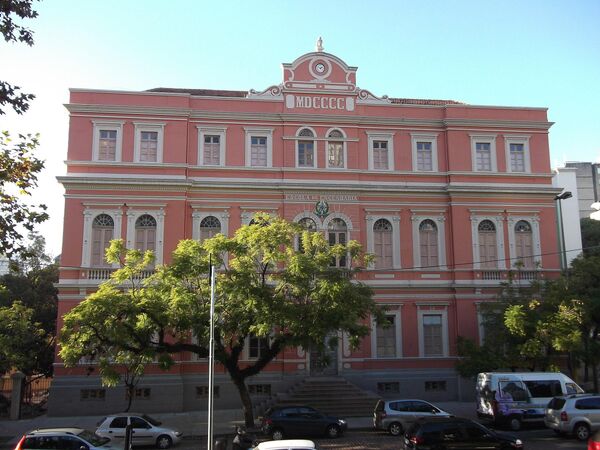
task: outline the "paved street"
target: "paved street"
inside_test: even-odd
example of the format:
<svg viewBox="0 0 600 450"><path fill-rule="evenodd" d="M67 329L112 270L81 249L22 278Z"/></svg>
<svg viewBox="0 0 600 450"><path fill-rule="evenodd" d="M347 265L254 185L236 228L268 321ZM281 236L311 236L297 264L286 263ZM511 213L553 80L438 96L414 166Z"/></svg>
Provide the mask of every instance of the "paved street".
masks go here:
<svg viewBox="0 0 600 450"><path fill-rule="evenodd" d="M400 450L403 448L401 438L391 436L386 433L367 430L350 430L342 437L338 439L314 439L322 449L349 450ZM522 431L514 433L523 440L526 450L585 450L587 447L585 443L581 443L570 437L566 438L555 436L553 432L549 430L536 428ZM190 439L183 442L176 450L202 450L207 448L206 441L202 440ZM231 438L230 436L228 449L231 449Z"/></svg>

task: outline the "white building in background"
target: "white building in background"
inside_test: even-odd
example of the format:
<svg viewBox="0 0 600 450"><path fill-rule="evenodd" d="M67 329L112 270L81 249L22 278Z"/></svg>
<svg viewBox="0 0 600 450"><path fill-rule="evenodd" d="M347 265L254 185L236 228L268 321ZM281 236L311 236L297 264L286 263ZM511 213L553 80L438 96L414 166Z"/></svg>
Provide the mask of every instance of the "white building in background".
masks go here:
<svg viewBox="0 0 600 450"><path fill-rule="evenodd" d="M579 208L578 212L581 218L589 218L597 208L593 208L591 205L600 201L600 163L582 162L565 162L565 168L574 169L576 173L576 178ZM599 214L596 214L597 220L600 220Z"/></svg>
<svg viewBox="0 0 600 450"><path fill-rule="evenodd" d="M0 277L9 273L9 260L6 256L0 255Z"/></svg>
<svg viewBox="0 0 600 450"><path fill-rule="evenodd" d="M557 205L557 223L559 227L562 225L564 233L560 233L560 228L558 233L559 243L559 249L564 248L567 266L581 253L582 246L582 242L580 222L580 201L578 192L578 169L575 167L564 167L555 169L555 174L553 178L553 186L563 188L563 193L571 191L572 197L562 200L556 200L561 206ZM564 247L560 243L562 239L561 236L564 236ZM562 222L560 216L562 214Z"/></svg>

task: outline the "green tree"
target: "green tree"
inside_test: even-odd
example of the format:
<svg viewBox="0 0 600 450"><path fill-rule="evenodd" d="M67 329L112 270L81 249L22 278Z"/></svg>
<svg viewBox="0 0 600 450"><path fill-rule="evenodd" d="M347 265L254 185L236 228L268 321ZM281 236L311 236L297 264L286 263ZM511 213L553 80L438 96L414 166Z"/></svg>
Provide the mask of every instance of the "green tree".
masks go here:
<svg viewBox="0 0 600 450"><path fill-rule="evenodd" d="M600 221L589 218L584 218L580 221L583 251L586 256L593 255L600 255Z"/></svg>
<svg viewBox="0 0 600 450"><path fill-rule="evenodd" d="M37 224L47 220L46 206L42 204L36 205L29 204L21 197L28 197L37 185L37 176L44 166L44 162L33 155L39 144L38 135L19 135L17 140L11 139L9 132L0 130L0 255L4 254L10 257L25 251L23 230L31 232ZM3 0L0 4L0 32L7 43L20 42L33 46L33 32L16 21L20 19L32 19L38 16L33 7L33 0ZM0 115L5 113L4 109L8 104L18 115L26 112L34 95L21 93L19 87L0 80Z"/></svg>
<svg viewBox="0 0 600 450"><path fill-rule="evenodd" d="M56 329L57 303L57 290L54 285L58 280L58 269L57 264L50 264L50 258L45 252L45 241L41 236L30 235L31 241L25 252L28 256L23 259L11 260L10 272L0 277L0 306L5 312L5 320L11 319L20 320L18 324L6 322L1 332L4 339L11 341L10 329L19 328L25 319L30 320L24 330L43 330L42 336L32 333L32 339L15 341L11 351L12 359L4 362L12 368L20 370L29 375L37 374L51 376L53 364Z"/></svg>
<svg viewBox="0 0 600 450"><path fill-rule="evenodd" d="M9 306L0 306L0 373L16 368L28 376L36 376L49 375L42 370L51 368L54 352L54 341L46 332L39 322L34 321L34 310L27 307L17 300ZM4 288L0 286L0 294Z"/></svg>
<svg viewBox="0 0 600 450"><path fill-rule="evenodd" d="M67 364L75 364L81 357L96 352L108 357L110 352L124 351L134 355L153 355L163 369L173 365L173 355L185 350L203 357L208 356L209 344L210 283L208 277L210 260L218 267L216 286L215 360L225 368L239 393L247 427L253 425L252 403L245 381L259 372L287 347L318 348L322 350L327 346L326 337L333 331L344 331L354 346L369 332L369 314L382 319L382 313L373 300L371 288L353 279L357 270L356 263L368 263L370 259L355 241L331 247L321 234L304 231L297 225L266 215L256 215L252 224L241 227L232 238L218 235L201 243L190 240L181 241L173 253L171 265L159 267L154 275L143 282L138 281L138 274L150 263L151 255L125 249L121 241L113 241L107 252L107 260L122 263L122 268L113 274L113 278L64 316L60 355ZM257 359L248 363L240 361L248 337L264 338L266 344ZM332 261L345 257L349 262L349 269L332 268ZM296 249L295 242L299 234L301 252Z"/></svg>
<svg viewBox="0 0 600 450"><path fill-rule="evenodd" d="M0 32L7 43L20 42L30 46L34 43L32 31L16 22L19 19L31 19L35 18L39 15L33 8L33 0L3 0L0 4ZM19 114L24 113L29 107L29 102L34 99L35 95L22 93L19 86L12 85L7 82L0 80L0 115L4 114L4 106L8 104Z"/></svg>

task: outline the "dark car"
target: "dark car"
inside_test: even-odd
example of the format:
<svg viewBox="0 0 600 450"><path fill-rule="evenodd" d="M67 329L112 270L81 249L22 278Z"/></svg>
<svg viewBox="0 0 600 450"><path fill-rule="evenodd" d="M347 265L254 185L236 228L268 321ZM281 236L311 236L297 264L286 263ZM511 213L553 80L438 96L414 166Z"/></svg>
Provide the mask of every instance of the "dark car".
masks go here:
<svg viewBox="0 0 600 450"><path fill-rule="evenodd" d="M340 436L347 429L347 424L345 420L334 417L328 416L311 407L305 406L281 406L268 409L263 417L261 427L263 432L268 435L274 440L278 440L293 436L299 437L318 436L327 436L333 438Z"/></svg>
<svg viewBox="0 0 600 450"><path fill-rule="evenodd" d="M521 440L511 435L493 431L474 421L469 419L450 417L428 418L418 419L404 435L404 448L408 450L425 450L434 449L438 450L471 449L524 449L523 444Z"/></svg>

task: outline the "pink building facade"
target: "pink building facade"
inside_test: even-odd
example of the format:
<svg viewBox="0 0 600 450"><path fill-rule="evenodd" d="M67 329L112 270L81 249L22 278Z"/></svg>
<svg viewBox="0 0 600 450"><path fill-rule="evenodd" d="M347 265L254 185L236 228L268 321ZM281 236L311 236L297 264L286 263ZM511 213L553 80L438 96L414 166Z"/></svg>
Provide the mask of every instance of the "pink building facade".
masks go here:
<svg viewBox="0 0 600 450"><path fill-rule="evenodd" d="M477 106L450 101L378 97L356 85L356 69L332 54L317 50L283 66L283 81L261 92L170 89L130 92L72 89L69 103L70 125L66 176L58 178L65 188L65 222L59 286L59 318L89 294L113 271L101 257L110 239L123 238L129 247L155 250L157 264L170 262L170 253L181 239L201 239L219 232L230 235L261 210L325 233L331 243L355 239L376 256L376 262L361 275L362 281L373 287L376 301L387 306L391 328L380 328L373 322L371 335L355 350L342 338L327 370L381 395L422 397L434 400L450 400L472 396L454 370L457 336L481 339L479 304L494 300L502 281L517 261L523 262L522 279L551 278L559 273L554 197L560 190L552 187L548 138L549 123L545 108ZM183 353L169 373L150 366L137 394L147 411L181 411L205 408L207 389L206 362ZM88 364L66 369L57 358L50 408L52 414L113 411L124 403L124 390L103 388L95 375L87 376ZM249 385L258 400L314 373L310 350L288 349ZM218 407L236 407L240 402L225 373L217 367ZM260 349L256 342L248 343L245 358L252 359Z"/></svg>

